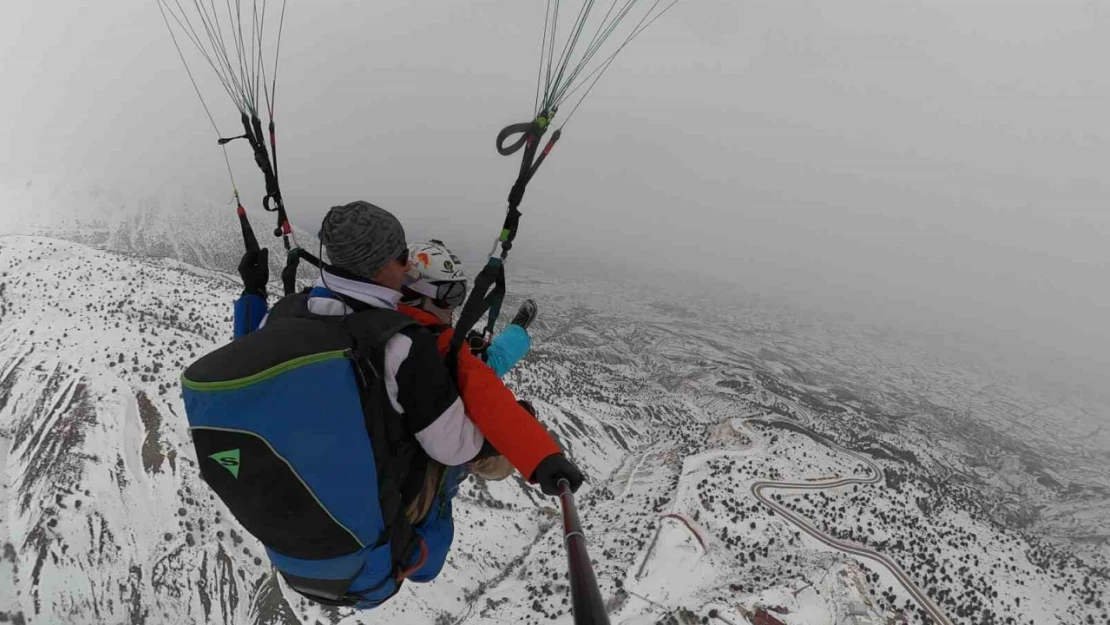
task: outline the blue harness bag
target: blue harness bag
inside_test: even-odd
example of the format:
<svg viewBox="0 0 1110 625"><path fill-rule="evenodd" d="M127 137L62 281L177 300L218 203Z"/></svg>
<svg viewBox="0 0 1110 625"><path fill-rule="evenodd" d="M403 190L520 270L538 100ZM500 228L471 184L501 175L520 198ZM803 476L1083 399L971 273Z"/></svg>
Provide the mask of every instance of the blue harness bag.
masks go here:
<svg viewBox="0 0 1110 625"><path fill-rule="evenodd" d="M264 544L269 557L289 586L313 601L338 606L373 607L395 595L404 579L421 568L428 557L427 546L406 518L400 489L407 472L405 449L416 444L387 398L382 377L385 341L414 322L394 310L369 309L336 319L309 314L304 294L281 299L262 328L202 357L184 372L182 383L187 416L202 476L245 529Z"/></svg>

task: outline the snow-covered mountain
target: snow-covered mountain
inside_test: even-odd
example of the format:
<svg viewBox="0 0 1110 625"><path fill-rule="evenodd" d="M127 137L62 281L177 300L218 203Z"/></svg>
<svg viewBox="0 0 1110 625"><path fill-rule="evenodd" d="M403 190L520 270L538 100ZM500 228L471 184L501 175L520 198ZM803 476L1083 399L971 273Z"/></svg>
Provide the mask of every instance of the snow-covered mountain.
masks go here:
<svg viewBox="0 0 1110 625"><path fill-rule="evenodd" d="M869 329L821 325L783 310L748 302L685 304L662 290L517 271L512 286L514 297L537 296L542 306L533 353L506 381L522 396L533 399L543 419L591 478L579 496L583 523L613 622L634 625L662 622L787 623L1107 623L1109 485L1105 439L1088 414L1099 407L1024 390L1018 382ZM409 585L382 609L366 613L318 608L281 587L261 551L201 482L183 419L177 379L184 365L230 338L230 303L240 287L231 274L240 248L232 213L224 236L201 228L193 239L166 225L162 211L134 208L150 220L112 217L112 198L103 199L105 221L63 230L37 226L42 236L0 235L0 623L434 623L571 622L556 503L517 480L466 483L457 508L456 546L441 577L429 586ZM174 241L156 252L147 241Z"/></svg>
<svg viewBox="0 0 1110 625"><path fill-rule="evenodd" d="M0 234L43 235L82 243L94 248L153 258L171 258L197 267L234 272L244 249L234 205L184 192L146 197L133 197L119 189L88 183L66 182L44 179L0 179ZM270 248L271 275L278 276L286 260L280 239L271 236L277 217L248 203L248 214L260 244ZM312 234L296 230L297 242L307 250L315 250L319 242ZM306 265L299 275L306 280L312 276Z"/></svg>

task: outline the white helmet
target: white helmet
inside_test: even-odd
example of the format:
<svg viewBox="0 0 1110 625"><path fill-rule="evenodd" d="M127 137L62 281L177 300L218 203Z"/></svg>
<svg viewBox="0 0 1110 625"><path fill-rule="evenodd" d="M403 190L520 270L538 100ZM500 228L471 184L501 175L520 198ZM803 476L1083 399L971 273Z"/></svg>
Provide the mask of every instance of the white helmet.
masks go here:
<svg viewBox="0 0 1110 625"><path fill-rule="evenodd" d="M410 266L404 286L419 295L431 298L436 306L443 308L454 308L462 304L465 299L467 288L467 279L462 269L462 262L441 241L433 239L426 242L413 242L408 247L408 257Z"/></svg>
<svg viewBox="0 0 1110 625"><path fill-rule="evenodd" d="M408 247L408 256L410 264L409 276L416 280L423 280L431 282L447 281L452 282L464 282L468 280L462 270L462 264L458 257L449 250L441 241L433 239L426 242L413 242Z"/></svg>

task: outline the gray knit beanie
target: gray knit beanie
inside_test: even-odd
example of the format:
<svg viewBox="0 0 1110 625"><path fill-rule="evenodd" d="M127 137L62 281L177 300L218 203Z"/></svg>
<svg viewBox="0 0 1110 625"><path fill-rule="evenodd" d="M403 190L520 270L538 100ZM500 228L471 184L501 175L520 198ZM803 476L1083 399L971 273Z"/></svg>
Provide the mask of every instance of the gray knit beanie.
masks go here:
<svg viewBox="0 0 1110 625"><path fill-rule="evenodd" d="M324 218L319 234L319 239L326 248L330 264L364 278L372 278L393 259L398 258L407 248L404 230L397 218L386 210L364 201L356 201L345 205L332 207Z"/></svg>

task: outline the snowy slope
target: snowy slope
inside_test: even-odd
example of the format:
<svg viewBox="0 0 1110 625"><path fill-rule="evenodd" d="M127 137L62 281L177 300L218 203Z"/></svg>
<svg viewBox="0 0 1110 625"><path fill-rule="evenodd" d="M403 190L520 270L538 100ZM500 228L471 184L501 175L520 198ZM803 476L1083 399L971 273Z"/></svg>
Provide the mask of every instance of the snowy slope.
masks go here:
<svg viewBox="0 0 1110 625"><path fill-rule="evenodd" d="M579 497L585 530L614 623L721 621L741 625L768 614L786 624L928 623L914 588L951 623L1107 623L1108 572L1105 545L1049 531L1064 526L1084 536L1107 535L1105 480L1097 458L1056 458L1057 439L1026 438L995 427L1005 404L1020 415L1048 400L996 387L985 392L958 363L919 358L916 366L889 343L849 331L814 330L778 310L740 305L722 308L680 306L664 294L626 285L517 272L512 295L540 297L534 353L507 380L520 395L534 399L542 418L591 477ZM235 278L168 258L113 252L41 237L0 236L0 619L37 623L435 623L571 622L555 503L517 480L465 484L457 510L456 546L442 577L426 587L411 585L382 609L365 614L314 607L280 587L255 543L201 484L182 418L177 377L190 360L228 339ZM987 410L962 412L934 403L940 395ZM930 379L926 398L897 373Z"/></svg>

